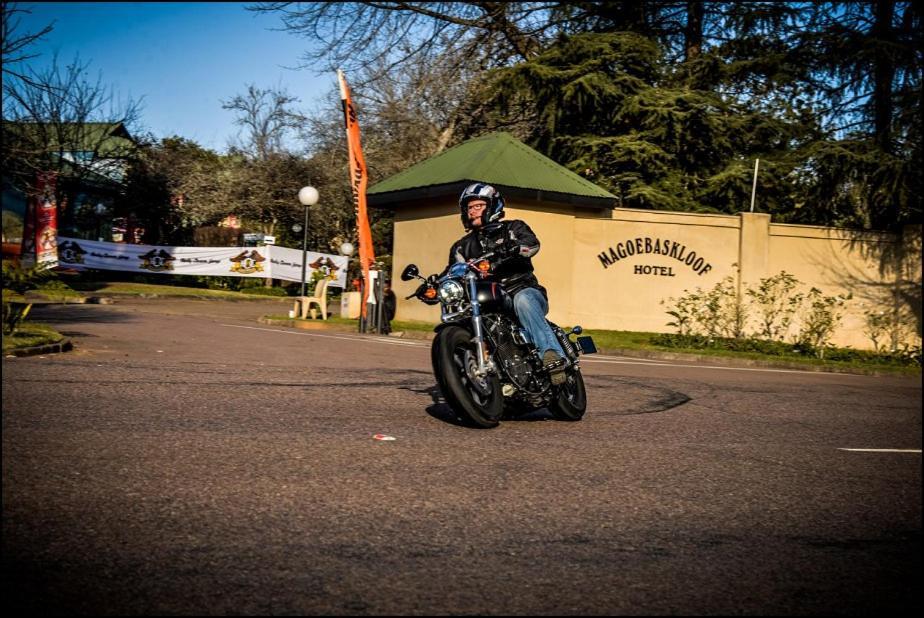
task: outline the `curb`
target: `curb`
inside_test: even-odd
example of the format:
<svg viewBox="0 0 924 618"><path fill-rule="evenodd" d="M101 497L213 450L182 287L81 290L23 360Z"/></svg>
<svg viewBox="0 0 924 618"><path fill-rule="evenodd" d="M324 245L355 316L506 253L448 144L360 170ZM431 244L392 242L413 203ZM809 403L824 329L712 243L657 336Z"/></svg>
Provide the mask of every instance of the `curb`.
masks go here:
<svg viewBox="0 0 924 618"><path fill-rule="evenodd" d="M31 299L27 297L25 301L37 306L54 305L96 304L103 305L110 305L116 303L111 297L93 296L89 297L70 297L58 300L44 298L38 299Z"/></svg>
<svg viewBox="0 0 924 618"><path fill-rule="evenodd" d="M20 348L4 353L5 357L13 356L18 357L34 356L39 355L68 352L73 350L73 344L70 339L65 339L60 342L25 348Z"/></svg>

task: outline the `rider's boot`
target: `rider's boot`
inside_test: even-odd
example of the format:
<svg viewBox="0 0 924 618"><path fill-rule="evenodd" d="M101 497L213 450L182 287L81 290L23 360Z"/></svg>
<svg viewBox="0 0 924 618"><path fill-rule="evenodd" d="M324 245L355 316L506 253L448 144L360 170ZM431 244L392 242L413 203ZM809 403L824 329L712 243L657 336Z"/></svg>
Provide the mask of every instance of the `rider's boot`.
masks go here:
<svg viewBox="0 0 924 618"><path fill-rule="evenodd" d="M558 353L553 350L547 350L543 356L543 368L549 372L551 383L556 386L562 384L566 378L565 369L566 361Z"/></svg>

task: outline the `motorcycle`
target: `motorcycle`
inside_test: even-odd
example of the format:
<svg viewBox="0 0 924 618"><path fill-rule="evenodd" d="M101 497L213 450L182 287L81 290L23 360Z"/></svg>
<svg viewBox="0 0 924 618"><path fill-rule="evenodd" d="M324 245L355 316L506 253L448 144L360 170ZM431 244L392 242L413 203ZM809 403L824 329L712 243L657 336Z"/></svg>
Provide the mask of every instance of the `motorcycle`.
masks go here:
<svg viewBox="0 0 924 618"><path fill-rule="evenodd" d="M549 371L558 367L545 368L537 350L516 318L511 297L499 283L491 280L490 252L478 258L452 265L444 275L421 276L417 265L409 264L401 274L402 281L421 280L420 286L405 299L417 298L428 305L441 304L441 323L437 326L431 349L431 361L437 382L449 406L461 417L482 428L496 427L502 419L518 416L546 407L555 419L577 422L583 418L587 405L586 390L580 369L579 356L597 352L591 336L581 336L582 328L576 325L567 333L553 322L549 323L567 357L563 358L565 380L557 386L552 383Z"/></svg>

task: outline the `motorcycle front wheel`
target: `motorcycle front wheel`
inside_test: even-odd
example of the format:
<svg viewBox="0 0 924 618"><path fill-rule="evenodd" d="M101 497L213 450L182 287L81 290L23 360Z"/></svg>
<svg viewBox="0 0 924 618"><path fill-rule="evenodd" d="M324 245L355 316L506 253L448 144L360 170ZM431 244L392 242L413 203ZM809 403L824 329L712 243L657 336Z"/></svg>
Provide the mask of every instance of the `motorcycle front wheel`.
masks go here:
<svg viewBox="0 0 924 618"><path fill-rule="evenodd" d="M456 413L468 419L475 425L482 428L492 428L497 426L503 412L503 397L500 383L496 375L490 374L480 377L476 375L477 361L477 348L472 341L472 335L465 329L455 326L450 326L440 331L433 347L434 369L446 400Z"/></svg>
<svg viewBox="0 0 924 618"><path fill-rule="evenodd" d="M580 371L574 370L569 370L566 379L559 388L556 398L550 403L548 408L555 419L566 421L578 421L582 419L586 409L587 402L585 385Z"/></svg>

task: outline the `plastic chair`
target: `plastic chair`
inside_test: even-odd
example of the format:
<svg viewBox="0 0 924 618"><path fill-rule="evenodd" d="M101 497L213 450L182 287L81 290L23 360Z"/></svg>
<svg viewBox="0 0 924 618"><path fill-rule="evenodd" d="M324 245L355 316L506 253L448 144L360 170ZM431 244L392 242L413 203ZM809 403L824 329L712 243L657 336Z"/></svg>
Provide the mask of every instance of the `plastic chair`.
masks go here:
<svg viewBox="0 0 924 618"><path fill-rule="evenodd" d="M321 312L322 319L326 320L328 316L326 292L329 283L329 279L323 278L318 281L311 296L304 296L296 297L294 308L295 313L302 319L306 319L310 311L312 319L314 319L318 310ZM311 305L317 305L318 309L311 309Z"/></svg>

